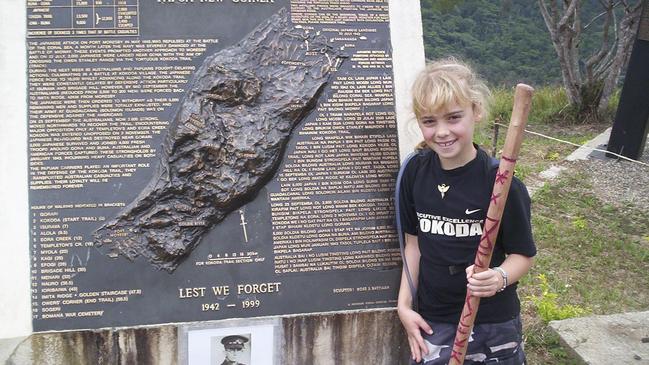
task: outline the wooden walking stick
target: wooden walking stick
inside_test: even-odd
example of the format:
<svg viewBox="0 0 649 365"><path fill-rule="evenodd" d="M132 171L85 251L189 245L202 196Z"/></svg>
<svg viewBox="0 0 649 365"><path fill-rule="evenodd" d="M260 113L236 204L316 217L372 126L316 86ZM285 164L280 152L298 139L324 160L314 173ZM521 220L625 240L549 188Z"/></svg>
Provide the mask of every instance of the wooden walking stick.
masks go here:
<svg viewBox="0 0 649 365"><path fill-rule="evenodd" d="M515 91L512 115L494 184L493 190L484 225L484 229L476 255L473 268L475 273L483 272L489 269L494 247L508 194L514 169L518 156L531 103L533 88L524 84L518 84ZM462 365L465 357L469 339L474 323L480 301L480 297L471 296L468 290L454 341L449 365Z"/></svg>

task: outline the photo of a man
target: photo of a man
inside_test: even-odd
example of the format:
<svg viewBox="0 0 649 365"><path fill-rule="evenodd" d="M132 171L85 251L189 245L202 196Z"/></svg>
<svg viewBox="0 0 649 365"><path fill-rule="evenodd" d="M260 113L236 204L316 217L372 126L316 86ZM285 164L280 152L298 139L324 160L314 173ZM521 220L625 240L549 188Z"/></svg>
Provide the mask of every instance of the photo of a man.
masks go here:
<svg viewBox="0 0 649 365"><path fill-rule="evenodd" d="M250 334L238 335L229 335L222 337L212 337L212 364L217 365L250 365L250 351L251 345L250 338Z"/></svg>
<svg viewBox="0 0 649 365"><path fill-rule="evenodd" d="M186 331L186 335L181 332L181 340L186 337L186 345L179 340L179 365L278 365L282 363L276 356L275 342L282 342L277 338L276 331L282 322L277 319L249 320L232 320L227 327L220 323L214 324L190 325L195 327ZM236 325L245 321L246 325Z"/></svg>

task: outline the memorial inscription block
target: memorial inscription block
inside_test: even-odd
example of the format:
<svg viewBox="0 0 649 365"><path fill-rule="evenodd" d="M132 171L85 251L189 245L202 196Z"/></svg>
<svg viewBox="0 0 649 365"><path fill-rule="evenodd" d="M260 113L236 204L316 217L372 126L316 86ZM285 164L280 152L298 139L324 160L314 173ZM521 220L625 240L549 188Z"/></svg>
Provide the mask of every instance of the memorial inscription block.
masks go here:
<svg viewBox="0 0 649 365"><path fill-rule="evenodd" d="M179 322L394 306L400 275L400 255L393 227L393 188L398 162L387 2L306 0L222 1L53 0L27 2L29 170L33 324L36 331Z"/></svg>

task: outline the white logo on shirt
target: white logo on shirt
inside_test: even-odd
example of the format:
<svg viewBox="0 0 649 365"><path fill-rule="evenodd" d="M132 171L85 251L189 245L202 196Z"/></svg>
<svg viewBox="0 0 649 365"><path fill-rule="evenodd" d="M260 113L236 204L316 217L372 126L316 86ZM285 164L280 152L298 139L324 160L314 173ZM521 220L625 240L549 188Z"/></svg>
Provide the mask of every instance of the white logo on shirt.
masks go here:
<svg viewBox="0 0 649 365"><path fill-rule="evenodd" d="M482 225L485 220L465 218L452 218L431 214L416 212L419 223L419 231L423 233L429 233L433 235L442 235L450 237L470 237L481 236L483 232Z"/></svg>
<svg viewBox="0 0 649 365"><path fill-rule="evenodd" d="M482 209L478 209L472 210L466 209L465 212L465 214L469 215L479 211Z"/></svg>

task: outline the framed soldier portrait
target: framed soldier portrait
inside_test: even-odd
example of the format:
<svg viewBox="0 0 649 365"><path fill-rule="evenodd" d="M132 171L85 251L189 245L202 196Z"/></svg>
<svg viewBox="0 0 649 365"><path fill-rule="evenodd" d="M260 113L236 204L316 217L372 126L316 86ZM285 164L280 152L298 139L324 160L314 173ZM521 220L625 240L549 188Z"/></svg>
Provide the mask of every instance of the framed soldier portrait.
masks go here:
<svg viewBox="0 0 649 365"><path fill-rule="evenodd" d="M180 328L178 335L179 339L179 345L178 364L189 365L269 365L280 364L277 348L281 342L281 331L276 320L234 320L230 321L196 324L189 324Z"/></svg>
<svg viewBox="0 0 649 365"><path fill-rule="evenodd" d="M250 365L250 353L252 345L251 336L248 332L248 334L237 334L222 336L216 336L211 338L211 359L210 363L216 365Z"/></svg>

